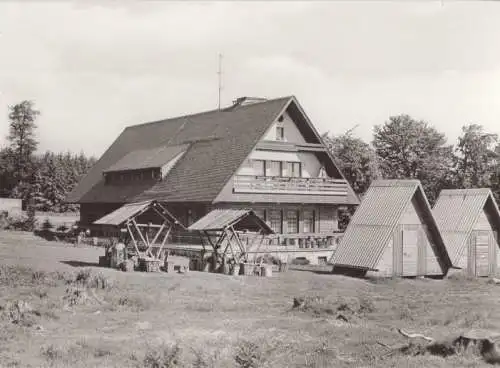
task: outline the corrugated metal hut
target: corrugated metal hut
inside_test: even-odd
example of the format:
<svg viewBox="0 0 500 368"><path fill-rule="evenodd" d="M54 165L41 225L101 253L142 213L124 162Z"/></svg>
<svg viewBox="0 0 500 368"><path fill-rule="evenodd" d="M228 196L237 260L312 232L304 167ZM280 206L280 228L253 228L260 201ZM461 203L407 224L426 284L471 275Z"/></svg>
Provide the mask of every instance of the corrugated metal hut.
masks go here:
<svg viewBox="0 0 500 368"><path fill-rule="evenodd" d="M378 180L373 182L355 213L331 261L334 265L333 272L362 275L395 276L409 277L414 276L436 276L445 275L451 266L451 262L440 234L430 206L421 185L418 180Z"/></svg>
<svg viewBox="0 0 500 368"><path fill-rule="evenodd" d="M500 261L500 253L498 249L498 234L500 227L500 212L490 189L486 188L473 189L443 190L434 206L433 213L439 227L452 262L454 266L464 269L470 276L490 276L495 274Z"/></svg>

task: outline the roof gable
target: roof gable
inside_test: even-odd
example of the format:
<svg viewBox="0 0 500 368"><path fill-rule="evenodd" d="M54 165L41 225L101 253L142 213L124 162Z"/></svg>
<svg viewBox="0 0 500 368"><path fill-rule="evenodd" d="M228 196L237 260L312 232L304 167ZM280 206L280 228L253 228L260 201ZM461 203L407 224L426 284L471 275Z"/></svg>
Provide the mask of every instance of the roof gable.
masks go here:
<svg viewBox="0 0 500 368"><path fill-rule="evenodd" d="M408 205L414 200L418 203L421 217L428 229L432 240L439 250L440 263L446 266L452 266L429 204L419 180L376 180L371 185L351 221L339 245L330 262L338 265L349 266L366 269L375 269L381 258L391 236Z"/></svg>
<svg viewBox="0 0 500 368"><path fill-rule="evenodd" d="M464 252L467 240L479 218L479 217L484 210L494 222L500 227L500 211L491 191L489 188L476 188L472 189L442 190L434 206L433 213L442 235L453 265L457 265L460 258Z"/></svg>
<svg viewBox="0 0 500 368"><path fill-rule="evenodd" d="M244 158L240 162L233 172L228 176L224 186L223 186L214 200L215 202L225 197L225 193L231 188L230 181L241 168L245 161L256 148L257 144L260 142L280 116L286 112L288 114L307 143L313 143L324 144L320 135L308 117L296 98L292 96L282 110L255 141L253 145ZM336 163L330 151L326 150L325 152L314 152L323 164L328 174L333 178L346 180L343 174ZM348 193L344 204L355 205L359 204L359 198L348 182L347 187ZM308 203L315 203L320 200L309 195L311 202Z"/></svg>

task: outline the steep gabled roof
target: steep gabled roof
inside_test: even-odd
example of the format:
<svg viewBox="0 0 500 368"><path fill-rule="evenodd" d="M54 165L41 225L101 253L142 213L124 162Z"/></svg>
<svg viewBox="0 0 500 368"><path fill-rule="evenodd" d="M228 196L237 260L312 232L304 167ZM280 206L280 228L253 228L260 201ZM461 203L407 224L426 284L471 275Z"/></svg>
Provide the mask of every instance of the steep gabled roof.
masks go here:
<svg viewBox="0 0 500 368"><path fill-rule="evenodd" d="M412 200L416 200L422 213L420 214L424 220L434 243L440 251L441 264L451 266L444 243L432 214L431 209L419 180L376 180L370 186L349 224L343 237L330 262L336 265L354 267L364 269L375 270L394 230L405 210Z"/></svg>
<svg viewBox="0 0 500 368"><path fill-rule="evenodd" d="M315 143L320 143L319 136L303 113L295 97L291 96L247 104L232 106L221 111L217 110L133 126L126 128L72 192L67 196L67 202L84 203L106 202L113 203L134 202L148 200L173 201L212 202L217 196L275 120L286 110L298 116L305 122L298 127L307 139ZM155 183L139 183L127 186L104 185L102 173L117 164L133 151L146 150L159 150L163 147L179 146L189 145L182 157L171 169L165 180ZM342 179L342 175L330 156L326 163L330 171Z"/></svg>
<svg viewBox="0 0 500 368"><path fill-rule="evenodd" d="M456 266L465 249L468 238L482 211L486 211L490 218L500 229L500 212L492 193L489 188L478 188L474 189L442 190L433 209L433 214L437 222L452 262Z"/></svg>

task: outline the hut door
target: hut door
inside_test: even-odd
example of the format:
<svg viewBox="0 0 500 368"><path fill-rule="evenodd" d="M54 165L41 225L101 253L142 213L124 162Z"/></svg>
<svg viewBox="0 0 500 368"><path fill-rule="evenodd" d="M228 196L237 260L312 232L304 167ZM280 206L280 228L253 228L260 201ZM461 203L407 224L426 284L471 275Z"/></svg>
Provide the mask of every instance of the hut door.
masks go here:
<svg viewBox="0 0 500 368"><path fill-rule="evenodd" d="M419 225L403 225L403 252L402 256L403 260L403 276L416 276L417 274L418 245L418 239Z"/></svg>
<svg viewBox="0 0 500 368"><path fill-rule="evenodd" d="M494 247L494 240L489 231L482 231L478 230L472 232L470 245L474 247L475 262L475 276L489 276L492 272L492 265L496 263L496 247Z"/></svg>
<svg viewBox="0 0 500 368"><path fill-rule="evenodd" d="M393 276L403 276L403 256L402 258L403 250L403 227L397 226L394 231L393 236L393 263L392 272Z"/></svg>

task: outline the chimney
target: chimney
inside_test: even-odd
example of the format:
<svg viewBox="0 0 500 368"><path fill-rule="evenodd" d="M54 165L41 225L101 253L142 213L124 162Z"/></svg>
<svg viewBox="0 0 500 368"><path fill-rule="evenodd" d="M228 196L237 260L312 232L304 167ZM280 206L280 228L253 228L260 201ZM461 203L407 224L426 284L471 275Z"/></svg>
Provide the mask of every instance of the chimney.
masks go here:
<svg viewBox="0 0 500 368"><path fill-rule="evenodd" d="M252 97L248 97L244 96L246 97L240 97L233 101L233 106L243 106L266 101L268 100L265 98Z"/></svg>

